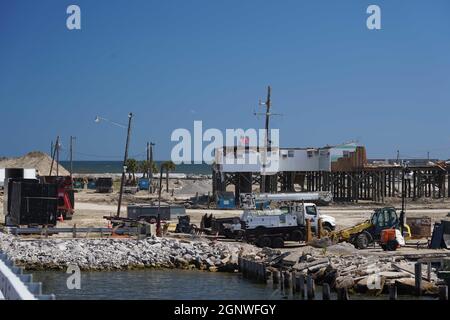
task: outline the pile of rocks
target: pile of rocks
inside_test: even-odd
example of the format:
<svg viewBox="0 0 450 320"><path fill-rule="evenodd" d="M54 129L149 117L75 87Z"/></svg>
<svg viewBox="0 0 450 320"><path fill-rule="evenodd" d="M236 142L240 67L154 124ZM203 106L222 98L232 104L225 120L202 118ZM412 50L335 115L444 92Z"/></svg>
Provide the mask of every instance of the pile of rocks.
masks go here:
<svg viewBox="0 0 450 320"><path fill-rule="evenodd" d="M197 240L193 241L164 238L148 238L143 240L121 239L38 239L28 240L0 233L0 250L7 254L17 264L31 270L64 270L70 265L76 265L83 270L119 270L141 268L189 268L214 271L235 271L238 267L238 255L251 253L254 249L246 245L219 243L206 240Z"/></svg>

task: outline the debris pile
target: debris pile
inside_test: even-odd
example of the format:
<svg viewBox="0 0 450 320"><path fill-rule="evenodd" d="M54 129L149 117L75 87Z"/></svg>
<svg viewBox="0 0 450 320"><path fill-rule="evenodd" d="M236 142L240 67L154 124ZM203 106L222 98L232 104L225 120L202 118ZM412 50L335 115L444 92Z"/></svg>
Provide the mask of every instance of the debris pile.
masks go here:
<svg viewBox="0 0 450 320"><path fill-rule="evenodd" d="M279 251L265 248L253 256L246 256L248 258L265 263L271 271L283 270L311 276L317 285L329 284L331 288L338 289L345 288L352 292L376 295L388 292L389 284L396 284L399 293L410 294L415 293L415 262L407 260L402 256L382 256L364 255L356 253L354 247L344 242L324 249L318 249L311 247L306 247L300 252L287 252L283 253ZM422 264L422 270L421 293L425 295L437 295L442 281L437 276L437 270L432 265L429 273L427 264Z"/></svg>

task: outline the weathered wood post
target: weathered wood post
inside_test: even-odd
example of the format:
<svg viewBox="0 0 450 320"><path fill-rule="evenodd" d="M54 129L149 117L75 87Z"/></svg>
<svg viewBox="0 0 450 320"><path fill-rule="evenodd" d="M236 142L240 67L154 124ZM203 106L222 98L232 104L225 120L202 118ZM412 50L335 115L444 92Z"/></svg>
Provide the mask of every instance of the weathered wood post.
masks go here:
<svg viewBox="0 0 450 320"><path fill-rule="evenodd" d="M291 271L291 276L292 290L293 295L296 291L296 275L295 271Z"/></svg>
<svg viewBox="0 0 450 320"><path fill-rule="evenodd" d="M307 296L309 300L313 300L315 297L315 285L314 281L312 277L308 275L306 278L307 294Z"/></svg>
<svg viewBox="0 0 450 320"><path fill-rule="evenodd" d="M431 265L431 261L428 261L427 266L427 281L430 282L431 280L431 269L432 269Z"/></svg>
<svg viewBox="0 0 450 320"><path fill-rule="evenodd" d="M74 224L73 227L72 233L72 237L75 238L77 237L76 224Z"/></svg>
<svg viewBox="0 0 450 320"><path fill-rule="evenodd" d="M397 300L398 295L397 294L397 287L395 283L393 283L389 285L389 299L392 300Z"/></svg>
<svg viewBox="0 0 450 320"><path fill-rule="evenodd" d="M261 265L262 277L262 282L267 283L267 271L266 266L263 262Z"/></svg>
<svg viewBox="0 0 450 320"><path fill-rule="evenodd" d="M349 300L349 297L347 288L339 288L338 290L337 288L338 300Z"/></svg>
<svg viewBox="0 0 450 320"><path fill-rule="evenodd" d="M272 280L274 285L278 285L280 281L279 275L280 275L278 271L279 270L272 270Z"/></svg>
<svg viewBox="0 0 450 320"><path fill-rule="evenodd" d="M284 277L284 287L287 289L289 289L291 285L290 277L290 273L287 271L285 271L283 275Z"/></svg>
<svg viewBox="0 0 450 320"><path fill-rule="evenodd" d="M295 292L298 293L301 291L300 278L300 276L298 275L296 275L295 280Z"/></svg>
<svg viewBox="0 0 450 320"><path fill-rule="evenodd" d="M322 300L329 300L331 299L330 286L328 283L324 283L322 289Z"/></svg>
<svg viewBox="0 0 450 320"><path fill-rule="evenodd" d="M439 300L447 301L448 299L448 286L444 285L440 286L439 287Z"/></svg>
<svg viewBox="0 0 450 320"><path fill-rule="evenodd" d="M207 204L207 208L210 209L210 191L208 191L208 197Z"/></svg>
<svg viewBox="0 0 450 320"><path fill-rule="evenodd" d="M311 223L310 219L306 219L306 237L305 242L307 243L311 241L312 240Z"/></svg>
<svg viewBox="0 0 450 320"><path fill-rule="evenodd" d="M417 262L416 264L415 262L415 291L416 295L420 296L421 295L422 279L422 264L421 262Z"/></svg>
<svg viewBox="0 0 450 320"><path fill-rule="evenodd" d="M305 278L304 274L300 274L299 277L298 284L299 290L301 294L301 295L304 299L305 295Z"/></svg>
<svg viewBox="0 0 450 320"><path fill-rule="evenodd" d="M317 223L316 237L319 239L321 239L322 233L322 219L319 219Z"/></svg>

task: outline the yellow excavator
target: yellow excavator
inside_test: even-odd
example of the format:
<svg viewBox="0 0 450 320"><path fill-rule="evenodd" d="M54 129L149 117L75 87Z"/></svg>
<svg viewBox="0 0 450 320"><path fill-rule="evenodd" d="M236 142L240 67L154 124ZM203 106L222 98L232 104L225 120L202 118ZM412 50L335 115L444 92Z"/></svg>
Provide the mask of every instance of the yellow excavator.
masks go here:
<svg viewBox="0 0 450 320"><path fill-rule="evenodd" d="M330 233L329 236L334 243L346 241L353 244L358 249L364 249L378 241L385 250L394 250L401 244L401 240L395 238L395 231L394 233L394 237L388 238L385 237L386 230L393 229L400 231L396 233L405 239L409 239L411 236L410 227L404 223L404 216L399 218L395 208L391 207L386 207L384 208L376 209L372 214L370 219L351 227Z"/></svg>

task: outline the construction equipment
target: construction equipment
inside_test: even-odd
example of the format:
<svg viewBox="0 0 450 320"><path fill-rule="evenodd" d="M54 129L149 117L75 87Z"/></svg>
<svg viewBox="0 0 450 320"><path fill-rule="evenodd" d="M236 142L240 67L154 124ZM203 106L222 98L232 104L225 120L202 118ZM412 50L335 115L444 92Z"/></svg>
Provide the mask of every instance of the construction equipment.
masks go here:
<svg viewBox="0 0 450 320"><path fill-rule="evenodd" d="M41 183L46 184L56 184L58 191L57 198L58 196L58 217L62 216L64 220L71 220L75 210L75 202L73 184L72 178L69 176L39 176Z"/></svg>
<svg viewBox="0 0 450 320"><path fill-rule="evenodd" d="M314 225L317 231L319 222L324 226L324 221L326 221L327 231L332 232L335 227L335 219L330 216L322 215L314 203L297 202L289 201L289 205L284 205L285 199L278 200L275 196L271 201L284 203L279 209L264 208L263 210L257 209L256 203L256 199L262 200L262 198L253 194L243 194L241 197L241 203L244 209L243 214L238 218L228 219L228 221L223 221L222 234L228 237L232 237L238 239L243 239L260 247L264 247L283 248L285 241L293 241L297 242L305 240L306 230L307 223ZM298 194L296 200L300 197Z"/></svg>
<svg viewBox="0 0 450 320"><path fill-rule="evenodd" d="M57 211L57 185L53 184L45 184L39 183L39 180L35 179L12 178L8 180L7 193L7 211L5 215L5 224L9 226L20 226L25 225L30 226L34 225L51 226L56 225Z"/></svg>
<svg viewBox="0 0 450 320"><path fill-rule="evenodd" d="M372 214L370 219L351 227L338 231L330 233L330 238L335 242L341 242L345 241L353 244L358 249L365 249L371 244L379 241L383 248L390 249L394 246L393 242L388 245L388 241L396 241L401 245L401 239L397 239L397 235L409 239L411 236L410 227L406 223L403 227L403 235L400 231L401 227L401 222L394 207L386 207L384 208L376 209ZM382 233L383 231L388 229L397 230L400 232L395 231L395 236L393 237L392 231Z"/></svg>
<svg viewBox="0 0 450 320"><path fill-rule="evenodd" d="M394 251L398 248L405 245L405 241L404 238L399 229L391 228L393 229L385 229L381 231L380 238L380 246L386 251Z"/></svg>

